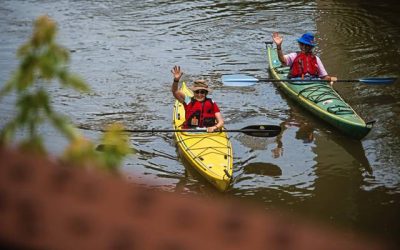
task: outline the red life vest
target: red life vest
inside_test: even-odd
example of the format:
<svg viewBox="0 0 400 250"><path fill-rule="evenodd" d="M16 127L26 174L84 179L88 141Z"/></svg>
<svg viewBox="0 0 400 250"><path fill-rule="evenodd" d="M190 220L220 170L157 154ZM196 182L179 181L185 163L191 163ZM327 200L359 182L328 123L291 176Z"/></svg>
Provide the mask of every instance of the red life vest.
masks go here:
<svg viewBox="0 0 400 250"><path fill-rule="evenodd" d="M304 76L314 77L318 77L319 76L318 72L318 65L316 56L311 53L303 53L299 52L294 60L292 64L290 69L289 78L301 77L304 78Z"/></svg>
<svg viewBox="0 0 400 250"><path fill-rule="evenodd" d="M184 128L203 127L210 127L216 125L215 113L220 111L210 98L206 98L203 102L198 101L193 98L189 104L184 104L185 112L185 119Z"/></svg>

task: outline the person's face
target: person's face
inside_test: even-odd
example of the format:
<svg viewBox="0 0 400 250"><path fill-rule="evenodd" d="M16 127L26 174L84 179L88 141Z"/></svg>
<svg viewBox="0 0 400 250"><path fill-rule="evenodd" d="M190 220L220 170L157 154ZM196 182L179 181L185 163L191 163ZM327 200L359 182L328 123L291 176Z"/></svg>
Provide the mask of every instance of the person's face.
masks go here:
<svg viewBox="0 0 400 250"><path fill-rule="evenodd" d="M208 92L207 91L203 89L198 89L200 90L195 90L194 93L194 98L199 101L203 101L205 98Z"/></svg>
<svg viewBox="0 0 400 250"><path fill-rule="evenodd" d="M302 43L298 43L299 45L300 50L304 52L311 52L313 48L313 47Z"/></svg>

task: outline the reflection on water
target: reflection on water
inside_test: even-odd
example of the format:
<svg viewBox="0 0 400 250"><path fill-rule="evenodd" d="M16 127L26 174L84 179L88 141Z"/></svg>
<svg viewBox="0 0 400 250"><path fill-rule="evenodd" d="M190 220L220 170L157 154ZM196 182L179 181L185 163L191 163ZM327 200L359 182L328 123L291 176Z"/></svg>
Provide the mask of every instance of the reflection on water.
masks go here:
<svg viewBox="0 0 400 250"><path fill-rule="evenodd" d="M348 139L289 100L271 83L261 83L245 88L224 87L220 82L221 74L246 73L258 77L268 77L264 42L271 40L271 33L276 30L283 34L285 52L298 50L296 40L305 31L317 32L318 50L329 73L344 79L398 74L400 45L399 6L395 0L377 1L334 1L328 0L306 1L210 1L206 0L186 1L88 1L21 1L3 0L0 9L0 86L4 83L17 63L14 51L26 40L35 17L46 12L59 23L59 42L71 50L72 70L83 76L92 87L93 93L85 95L54 88L50 89L57 109L83 128L82 132L90 138L98 138L99 131L111 122L123 121L128 129L171 128L173 98L170 93L171 76L170 69L175 64L181 65L184 72L183 80L189 82L201 76L209 80L213 89L212 98L216 100L225 118L227 127L233 129L260 124L282 125L283 131L279 137L261 139L239 134L230 134L234 151L234 179L231 189L224 195L256 200L267 208L276 207L311 214L326 221L378 234L395 239L396 227L392 221L399 221L400 199L400 134L398 118L400 111L400 91L397 85L376 87L353 83L337 83L335 87L363 118L377 121L371 133L361 142ZM220 195L178 157L172 135L173 134L132 134L131 145L139 152L128 157L123 167L127 178L148 186L174 191L215 196ZM65 140L48 128L43 128L48 143L55 153ZM12 114L13 106L12 97L1 100L0 127Z"/></svg>
<svg viewBox="0 0 400 250"><path fill-rule="evenodd" d="M397 15L400 9L397 1L389 0L379 2L378 1L352 1L351 3L347 1L317 1L319 11L317 21L318 32L324 40L321 47L326 58L333 58L333 62L329 64L331 68L351 77L364 77L365 72L372 76L391 74L397 74L400 64L397 56L400 51L400 47L398 43L400 36L400 29ZM338 60L343 64L337 65Z"/></svg>
<svg viewBox="0 0 400 250"><path fill-rule="evenodd" d="M346 1L317 1L319 10L317 21L318 32L323 35L323 40L320 44L323 51L322 56L326 61L329 68L343 78L360 78L370 76L399 76L400 63L398 57L400 50L400 23L397 16L400 11L400 7L395 0L379 1L354 1L350 3ZM398 119L400 103L400 91L397 83L393 85L374 86L359 84L337 84L337 88L356 110L368 120L376 120L374 128L363 142L365 153L371 165L371 178L366 178L363 188L370 190L382 186L399 189L400 179L400 157L400 145L398 141L400 134ZM327 19L332 22L323 21Z"/></svg>
<svg viewBox="0 0 400 250"><path fill-rule="evenodd" d="M251 163L245 166L244 165L243 172L247 174L262 175L274 177L280 176L282 174L282 170L276 165L268 163L256 162L255 163Z"/></svg>

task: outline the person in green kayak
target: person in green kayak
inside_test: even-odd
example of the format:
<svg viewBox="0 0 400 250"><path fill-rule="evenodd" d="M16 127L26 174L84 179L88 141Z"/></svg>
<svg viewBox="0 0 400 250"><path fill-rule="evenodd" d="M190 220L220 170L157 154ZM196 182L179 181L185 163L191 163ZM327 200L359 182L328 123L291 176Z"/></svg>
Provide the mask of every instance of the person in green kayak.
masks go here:
<svg viewBox="0 0 400 250"><path fill-rule="evenodd" d="M313 54L313 49L315 46L314 35L310 33L305 33L297 40L299 45L300 51L291 53L284 55L282 49L283 37L277 32L273 32L272 37L277 47L278 58L282 64L290 67L290 72L288 78L314 79L318 78L329 81L332 86L335 81L337 81L337 77L329 76L323 64L319 57Z"/></svg>
<svg viewBox="0 0 400 250"><path fill-rule="evenodd" d="M194 96L192 97L186 96L182 91L178 89L178 84L183 73L181 70L180 66L174 66L171 72L173 75L173 81L171 89L174 97L180 102L184 105L185 111L185 122L183 128L187 128L206 127L208 132L213 132L221 129L224 125L224 121L217 104L211 99L207 97L208 93L211 91L207 84L205 80L195 80L190 88L193 92Z"/></svg>

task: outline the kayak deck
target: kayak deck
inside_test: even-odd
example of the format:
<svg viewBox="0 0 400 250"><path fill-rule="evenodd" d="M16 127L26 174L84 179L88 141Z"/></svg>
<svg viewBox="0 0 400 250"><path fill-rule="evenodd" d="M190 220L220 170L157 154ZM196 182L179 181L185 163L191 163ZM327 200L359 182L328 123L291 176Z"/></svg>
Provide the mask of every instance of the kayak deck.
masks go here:
<svg viewBox="0 0 400 250"><path fill-rule="evenodd" d="M174 135L180 153L200 174L220 191L226 191L230 184L232 178L233 166L233 156L231 143L226 132L221 132L217 133L185 132L175 132ZM184 106L179 101L175 101L173 116L173 123L174 129L181 129L185 120L185 113ZM185 83L183 83L181 89L188 97L193 95L192 91L187 88Z"/></svg>
<svg viewBox="0 0 400 250"><path fill-rule="evenodd" d="M270 73L274 79L282 80L281 82L277 82L278 87L290 97L302 106L318 117L325 121L352 138L361 139L367 135L372 128L373 122L367 123L354 111L350 105L345 102L342 98L329 84L322 82L290 81L286 81L290 68L286 66L282 66L278 58L276 49L273 49L271 45L267 45L269 68Z"/></svg>

